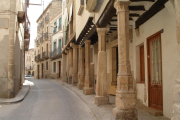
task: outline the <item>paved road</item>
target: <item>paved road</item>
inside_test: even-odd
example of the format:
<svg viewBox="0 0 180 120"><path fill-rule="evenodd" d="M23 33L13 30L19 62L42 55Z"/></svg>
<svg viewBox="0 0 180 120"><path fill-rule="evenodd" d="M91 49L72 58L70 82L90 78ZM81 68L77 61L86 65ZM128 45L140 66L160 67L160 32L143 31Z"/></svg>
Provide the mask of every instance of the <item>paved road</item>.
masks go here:
<svg viewBox="0 0 180 120"><path fill-rule="evenodd" d="M31 80L34 84L34 86L31 86L29 94L26 97L21 103L9 105L0 105L0 120L94 120L93 116L91 114L89 109L86 105L75 93L64 87L59 84L49 80Z"/></svg>

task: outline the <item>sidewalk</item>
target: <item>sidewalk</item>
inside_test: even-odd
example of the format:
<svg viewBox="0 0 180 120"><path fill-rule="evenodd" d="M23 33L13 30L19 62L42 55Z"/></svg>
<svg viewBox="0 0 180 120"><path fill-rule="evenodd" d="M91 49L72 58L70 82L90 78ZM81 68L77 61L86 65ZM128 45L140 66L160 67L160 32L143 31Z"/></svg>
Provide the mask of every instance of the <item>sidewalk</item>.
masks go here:
<svg viewBox="0 0 180 120"><path fill-rule="evenodd" d="M0 104L11 104L20 102L25 98L28 93L30 89L30 85L29 81L26 80L19 92L15 97L10 99L0 98Z"/></svg>
<svg viewBox="0 0 180 120"><path fill-rule="evenodd" d="M95 99L95 94L91 95L84 95L82 91L77 88L77 86L73 86L70 84L64 83L60 80L51 80L58 83L68 88L76 93L87 105L90 109L92 113L96 118L98 120L110 120L112 114L112 110L115 106L115 96L111 96L111 95L109 96L110 102L110 104L108 105L99 106L99 107L95 105L94 101ZM138 112L138 120L171 120L163 116L156 117L151 114L148 112L144 111L145 106L142 104L138 102L136 106L136 108ZM144 109L141 109L142 108Z"/></svg>

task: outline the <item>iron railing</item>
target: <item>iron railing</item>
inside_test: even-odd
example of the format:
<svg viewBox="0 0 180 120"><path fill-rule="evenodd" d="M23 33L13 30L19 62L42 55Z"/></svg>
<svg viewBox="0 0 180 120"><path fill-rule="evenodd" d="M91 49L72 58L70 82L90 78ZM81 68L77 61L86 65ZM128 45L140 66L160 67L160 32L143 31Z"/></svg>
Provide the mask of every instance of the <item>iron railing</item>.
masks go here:
<svg viewBox="0 0 180 120"><path fill-rule="evenodd" d="M42 58L45 59L49 58L49 54L48 51L46 51L42 53Z"/></svg>
<svg viewBox="0 0 180 120"><path fill-rule="evenodd" d="M48 33L47 31L44 35L44 39L48 39Z"/></svg>
<svg viewBox="0 0 180 120"><path fill-rule="evenodd" d="M51 58L55 57L61 54L62 50L62 47L60 45L59 47L53 50L50 55Z"/></svg>

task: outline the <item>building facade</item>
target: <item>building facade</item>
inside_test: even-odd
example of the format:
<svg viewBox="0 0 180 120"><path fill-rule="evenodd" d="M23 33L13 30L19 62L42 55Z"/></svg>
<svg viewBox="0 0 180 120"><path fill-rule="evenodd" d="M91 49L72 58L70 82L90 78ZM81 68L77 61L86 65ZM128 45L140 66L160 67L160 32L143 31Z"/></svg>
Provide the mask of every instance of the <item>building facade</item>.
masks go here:
<svg viewBox="0 0 180 120"><path fill-rule="evenodd" d="M50 78L51 76L51 66L52 66L50 61L51 61L50 57L51 47L51 41L52 35L51 30L53 26L51 26L51 21L60 13L62 5L61 2L61 0L55 0L51 2L44 11L38 19L37 22L38 26L37 29L38 33L37 38L35 41L36 45L35 46L35 55L36 53L35 60L36 63L35 68L35 78L40 79L46 78Z"/></svg>
<svg viewBox="0 0 180 120"><path fill-rule="evenodd" d="M29 50L25 52L25 75L30 75L34 76L34 63L35 65L34 56L34 52L35 54L34 49L29 49Z"/></svg>
<svg viewBox="0 0 180 120"><path fill-rule="evenodd" d="M60 13L52 20L51 24L53 33L51 44L52 55L56 54L54 58L51 56L50 66L52 74L52 78L62 78L62 81L78 87L85 95L96 94L94 103L98 106L109 104L109 94L116 95L116 106L112 111L112 119L120 119L137 120L137 110L135 109L136 101L138 100L143 104L147 106L160 111L165 116L174 120L179 119L180 94L179 75L179 49L180 25L179 21L180 15L180 4L179 0L97 0L82 0L78 1L74 0L62 0L62 14ZM62 22L61 29L58 30L60 18ZM59 44L63 49L57 49Z"/></svg>
<svg viewBox="0 0 180 120"><path fill-rule="evenodd" d="M52 35L51 44L51 65L52 65L50 69L51 73L51 78L58 79L62 78L62 64L61 66L62 60L62 49L63 37L62 22L62 16L61 12L58 16L51 21L51 26L53 26L51 31Z"/></svg>
<svg viewBox="0 0 180 120"><path fill-rule="evenodd" d="M1 34L0 41L0 48L1 52L0 59L0 98L10 98L15 97L21 88L24 80L24 51L29 49L30 34L29 33L30 23L27 18L26 13L28 5L28 1L26 0L12 0L6 1L8 0L2 0L1 3L0 12L1 10L0 19L0 24L1 22L0 29Z"/></svg>

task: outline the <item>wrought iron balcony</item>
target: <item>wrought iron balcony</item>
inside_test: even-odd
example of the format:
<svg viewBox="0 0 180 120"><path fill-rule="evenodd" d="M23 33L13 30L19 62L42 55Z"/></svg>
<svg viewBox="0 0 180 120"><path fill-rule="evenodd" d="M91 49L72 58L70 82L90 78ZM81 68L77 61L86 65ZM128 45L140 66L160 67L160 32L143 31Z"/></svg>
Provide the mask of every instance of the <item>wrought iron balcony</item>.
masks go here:
<svg viewBox="0 0 180 120"><path fill-rule="evenodd" d="M42 57L42 59L48 59L49 57L49 53L50 52L47 51L43 52Z"/></svg>
<svg viewBox="0 0 180 120"><path fill-rule="evenodd" d="M36 57L35 55L35 62L37 62L41 61L41 55L39 53Z"/></svg>
<svg viewBox="0 0 180 120"><path fill-rule="evenodd" d="M40 37L40 43L44 42L43 41L43 37L44 36Z"/></svg>
<svg viewBox="0 0 180 120"><path fill-rule="evenodd" d="M35 40L36 47L37 46L39 45L39 40Z"/></svg>
<svg viewBox="0 0 180 120"><path fill-rule="evenodd" d="M48 14L45 18L45 22L48 23L49 21L49 16Z"/></svg>
<svg viewBox="0 0 180 120"><path fill-rule="evenodd" d="M44 35L44 39L47 40L48 38L48 33L47 31Z"/></svg>
<svg viewBox="0 0 180 120"><path fill-rule="evenodd" d="M50 55L50 58L54 60L55 59L62 58L62 47L60 45L59 47L52 51Z"/></svg>

